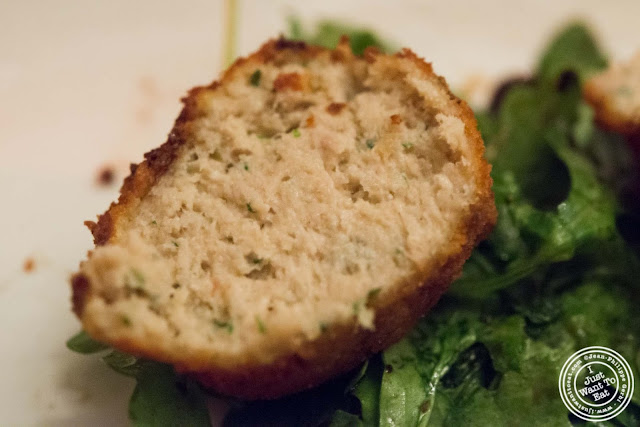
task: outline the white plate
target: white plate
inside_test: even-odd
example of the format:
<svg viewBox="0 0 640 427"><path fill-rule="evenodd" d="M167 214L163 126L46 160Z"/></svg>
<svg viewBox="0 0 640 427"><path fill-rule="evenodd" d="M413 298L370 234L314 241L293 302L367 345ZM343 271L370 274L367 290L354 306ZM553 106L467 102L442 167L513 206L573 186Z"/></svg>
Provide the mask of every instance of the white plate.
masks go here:
<svg viewBox="0 0 640 427"><path fill-rule="evenodd" d="M0 11L0 251L0 425L122 425L127 423L127 403L133 383L109 370L95 358L75 355L64 348L64 341L80 327L70 311L68 277L91 246L90 234L81 223L104 211L117 194L117 186L100 188L93 183L96 172L104 164L116 166L121 181L129 162L139 162L144 152L163 142L180 108L178 100L191 86L210 82L220 72L223 13L223 3L206 1L12 1L3 0ZM285 30L285 16L294 11L309 22L321 17L334 17L371 26L403 46L408 46L432 62L436 71L448 78L454 88L470 84L469 75L478 83L514 72L527 72L552 31L571 18L582 17L593 25L604 47L616 58L628 57L640 44L640 1L601 2L592 0L556 1L380 1L337 1L309 2L240 0L239 52L245 54L257 48L261 42ZM29 274L22 271L23 261L33 256L36 270Z"/></svg>

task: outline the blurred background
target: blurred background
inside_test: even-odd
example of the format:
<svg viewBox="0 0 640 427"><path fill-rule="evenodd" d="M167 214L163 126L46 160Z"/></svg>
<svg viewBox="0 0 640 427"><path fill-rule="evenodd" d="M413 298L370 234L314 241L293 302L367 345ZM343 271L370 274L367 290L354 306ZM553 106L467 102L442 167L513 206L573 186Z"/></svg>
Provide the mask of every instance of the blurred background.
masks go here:
<svg viewBox="0 0 640 427"><path fill-rule="evenodd" d="M233 16L226 1L156 1L4 0L0 3L0 296L0 425L127 425L127 404L134 382L113 373L97 359L73 354L64 347L65 340L80 328L70 311L68 277L92 244L90 234L82 224L104 211L114 198L131 162L140 162L143 153L163 142L181 108L179 100L190 87L210 83L225 66L226 17ZM296 15L310 31L320 19L331 19L369 28L398 47L407 46L432 63L436 72L446 77L454 91L480 104L501 77L528 73L548 38L564 23L577 19L588 22L611 58L624 59L640 46L640 1L559 0L554 2L485 0L481 2L418 0L394 1L373 0L306 2L275 0L237 0L235 13L236 23L235 53L244 55L258 48L266 39L288 33L287 18Z"/></svg>

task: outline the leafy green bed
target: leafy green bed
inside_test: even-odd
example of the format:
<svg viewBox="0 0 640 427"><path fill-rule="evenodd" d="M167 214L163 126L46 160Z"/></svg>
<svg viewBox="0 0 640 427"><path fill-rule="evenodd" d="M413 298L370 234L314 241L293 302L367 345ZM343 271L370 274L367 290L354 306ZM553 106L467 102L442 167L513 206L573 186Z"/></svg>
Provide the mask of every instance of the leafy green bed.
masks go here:
<svg viewBox="0 0 640 427"><path fill-rule="evenodd" d="M504 83L488 109L476 113L492 167L499 221L491 236L476 249L464 269L464 273L437 306L405 339L367 362L361 369L310 391L276 401L247 403L232 401L224 425L369 426L573 425L585 422L569 415L558 394L558 375L565 360L578 349L594 345L612 347L627 359L639 380L640 344L639 304L640 271L636 244L624 232L640 229L636 215L625 211L625 190L633 178L631 156L622 137L602 131L594 125L592 109L581 100L581 84L586 77L606 66L606 59L587 30L581 23L568 26L550 43L531 77ZM113 369L138 380L128 411L134 425L209 425L205 394L195 383L177 376L168 366L112 351L102 358ZM374 33L324 21L313 34L304 32L299 22L291 20L291 36L333 48L342 33L350 34L355 53L361 53L368 44L389 49ZM640 386L630 405L620 416L601 425L640 425ZM82 332L68 342L68 347L83 354L108 350Z"/></svg>

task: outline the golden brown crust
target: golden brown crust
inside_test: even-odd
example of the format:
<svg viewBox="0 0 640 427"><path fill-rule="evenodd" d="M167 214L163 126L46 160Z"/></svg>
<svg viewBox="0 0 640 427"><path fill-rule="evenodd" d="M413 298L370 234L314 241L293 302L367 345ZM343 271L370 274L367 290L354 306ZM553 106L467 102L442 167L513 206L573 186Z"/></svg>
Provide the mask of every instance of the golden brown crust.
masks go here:
<svg viewBox="0 0 640 427"><path fill-rule="evenodd" d="M89 281L83 274L77 274L72 277L71 281L72 291L72 309L75 314L80 317L82 316L84 307L86 302L87 295L89 291Z"/></svg>
<svg viewBox="0 0 640 427"><path fill-rule="evenodd" d="M315 117L312 115L310 115L305 121L305 125L307 128L311 128L315 127Z"/></svg>
<svg viewBox="0 0 640 427"><path fill-rule="evenodd" d="M346 325L333 325L318 338L301 344L288 354L267 365L247 363L232 370L213 366L210 360L195 360L177 365L177 369L194 376L205 385L221 393L249 399L270 399L317 385L334 376L352 369L366 358L399 340L438 299L460 272L473 247L489 233L497 217L491 189L490 167L484 159L484 147L472 109L449 92L450 99L455 101L458 107L457 115L464 121L466 136L472 142L475 180L479 188L475 202L469 209L464 220L452 239L449 248L443 248L442 255L432 270L418 272L403 285L396 286L384 299L376 299L371 305L376 312L374 332L357 325L357 321ZM223 85L245 63L260 63L292 55L298 58L311 58L327 50L302 43L281 39L264 44L260 50L249 57L239 59L224 74L221 80L208 86L194 89L183 99L184 107L166 143L145 155L145 160L137 166L123 184L120 197L96 223L90 225L96 245L102 245L110 241L117 231L117 223L150 189L167 170L176 157L179 147L187 141L191 121L202 113L198 105L201 94ZM86 277L77 274L72 281L74 311L81 317L84 304L91 292L91 286ZM154 352L153 346L129 341L113 343L120 350L170 363L176 362ZM411 60L430 79L436 78L449 90L444 80L433 73L431 66L406 48L395 56ZM340 48L331 52L330 58L334 61L343 61L348 59ZM365 51L365 59L373 63L380 53L373 49ZM336 114L344 107L340 104L332 104ZM197 366L208 366L206 372L201 372ZM343 40L341 48L347 43Z"/></svg>
<svg viewBox="0 0 640 427"><path fill-rule="evenodd" d="M327 112L332 115L336 115L340 113L346 106L346 104L344 103L338 103L332 102L334 103L329 104L326 109Z"/></svg>
<svg viewBox="0 0 640 427"><path fill-rule="evenodd" d="M402 123L402 118L400 115L396 114L390 116L390 120L392 124L398 124Z"/></svg>
<svg viewBox="0 0 640 427"><path fill-rule="evenodd" d="M635 120L623 114L614 107L610 94L608 94L601 89L595 80L591 79L586 81L583 87L583 96L588 103L594 108L595 114L595 119L598 125L605 129L631 136L635 136L640 134L640 121Z"/></svg>
<svg viewBox="0 0 640 427"><path fill-rule="evenodd" d="M299 74L294 72L292 73L282 73L278 75L273 84L274 90L278 92L281 92L289 90L294 91L303 91L307 89L309 83Z"/></svg>

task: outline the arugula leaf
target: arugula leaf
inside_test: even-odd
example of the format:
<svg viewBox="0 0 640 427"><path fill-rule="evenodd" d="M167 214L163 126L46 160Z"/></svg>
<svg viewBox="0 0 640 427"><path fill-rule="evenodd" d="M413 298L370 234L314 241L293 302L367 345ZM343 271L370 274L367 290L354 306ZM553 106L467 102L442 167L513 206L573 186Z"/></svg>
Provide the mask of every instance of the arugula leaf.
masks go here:
<svg viewBox="0 0 640 427"><path fill-rule="evenodd" d="M479 255L474 255L472 264L466 268L463 278L454 283L451 291L456 295L482 298L498 290L510 286L542 269L548 268L551 264L571 259L578 251L584 251L600 244L607 243L616 236L614 201L602 186L595 178L594 172L584 158L569 150L562 148L558 152L569 168L572 185L567 199L559 205L555 211L545 212L535 208L524 200L512 174L506 173L496 176L494 188L499 214L499 221L489 241L495 249L498 256L508 263L502 274L495 274L492 270L474 271L470 272L469 268L477 265Z"/></svg>
<svg viewBox="0 0 640 427"><path fill-rule="evenodd" d="M69 350L82 354L90 354L98 352L105 350L109 348L109 346L100 342L96 341L92 338L84 331L82 330L75 335L66 342L66 345Z"/></svg>
<svg viewBox="0 0 640 427"><path fill-rule="evenodd" d="M583 155L589 159L596 171L599 180L614 192L618 197L622 205L627 205L627 192L640 182L638 178L639 172L632 152L626 140L622 135L594 128L590 138L581 142L574 136L577 148Z"/></svg>
<svg viewBox="0 0 640 427"><path fill-rule="evenodd" d="M428 419L426 415L428 402L427 390L418 372L418 359L414 348L408 341L402 341L383 352L383 359L385 369L382 378L380 394L380 426L425 426Z"/></svg>
<svg viewBox="0 0 640 427"><path fill-rule="evenodd" d="M111 369L123 375L136 378L137 384L129 404L129 416L133 426L173 426L178 425L201 426L209 426L210 422L204 394L200 388L194 381L180 377L176 374L171 366L138 358L134 356L116 350L112 351L101 358ZM67 341L67 346L70 350L84 354L90 354L106 350L110 347L94 340L83 330Z"/></svg>
<svg viewBox="0 0 640 427"><path fill-rule="evenodd" d="M441 398L436 403L431 425L551 425L569 425L567 417L568 412L557 395L557 376L563 361L564 353L556 351L531 343L526 352L520 354L522 371L510 370L501 374L495 386L488 388L483 387L477 379L468 380L451 389L441 388Z"/></svg>
<svg viewBox="0 0 640 427"><path fill-rule="evenodd" d="M583 147L588 144L596 130L594 122L595 113L592 107L584 101L580 101L577 106L575 123L574 123L571 136L577 147Z"/></svg>
<svg viewBox="0 0 640 427"><path fill-rule="evenodd" d="M308 32L303 28L299 18L293 16L288 18L289 28L289 37L295 40L301 40L312 44L321 46L332 49L336 47L342 36L345 35L349 37L351 49L357 55L362 55L367 47L372 46L377 48L383 52L392 52L394 49L392 44L384 40L370 30L331 20L320 21L316 26L314 32Z"/></svg>
<svg viewBox="0 0 640 427"><path fill-rule="evenodd" d="M486 327L479 335L479 340L486 346L493 358L493 367L499 372L506 372L510 370L519 371L522 369L522 361L520 356L527 351L527 336L523 332L525 329L525 319L521 316L515 315L500 317L500 320L487 322Z"/></svg>
<svg viewBox="0 0 640 427"><path fill-rule="evenodd" d="M149 361L141 361L142 366L136 377L137 381L129 406L129 416L133 426L210 426L210 420L203 392L195 382L178 377L171 366Z"/></svg>
<svg viewBox="0 0 640 427"><path fill-rule="evenodd" d="M488 240L490 256L476 251L467 265L462 279L455 283L451 290L455 295L482 298L498 290L511 286L534 274L543 272L556 263L568 260L592 247L604 244L616 239L617 232L615 223L616 205L614 194L600 182L594 164L571 144L575 139L575 129L579 127L580 138L591 140L593 127L584 123L591 117L580 112L582 102L576 81L559 91L540 83L513 87L505 96L497 116L485 115L482 123L488 148L488 156L493 159L494 192L499 215L498 223Z"/></svg>
<svg viewBox="0 0 640 427"><path fill-rule="evenodd" d="M363 423L357 415L341 410L337 410L334 415L328 427L358 427L366 425L371 425Z"/></svg>
<svg viewBox="0 0 640 427"><path fill-rule="evenodd" d="M573 23L566 27L556 35L549 45L545 49L539 63L537 73L542 79L549 81L555 81L562 72L570 69L577 73L582 81L594 73L603 69L607 66L607 61L587 27L581 23Z"/></svg>
<svg viewBox="0 0 640 427"><path fill-rule="evenodd" d="M451 312L445 313L444 317L434 320L429 318L424 320L406 338L383 353L384 373L382 367L370 362L367 372L354 391L354 396L360 400L363 425L428 426L434 403L438 398L437 384L448 371L462 350L472 345L476 338L474 321L468 314Z"/></svg>
<svg viewBox="0 0 640 427"><path fill-rule="evenodd" d="M567 411L556 393L559 370L568 356L578 349L590 345L603 345L618 349L632 365L636 376L638 368L635 356L640 348L640 325L635 324L630 331L632 320L638 316L639 306L629 301L621 304L627 297L627 287L588 282L571 291L548 297L559 302L559 314L552 315L537 338L530 337L527 330L528 321L523 314L511 314L511 310L504 311L505 301L496 306L490 305L471 307L468 302L445 299L403 342L402 346L411 345L413 349L409 357L402 357L401 362L421 373L422 383L407 382L405 388L418 396L428 390L428 404L421 404L428 417L424 424L417 424L414 417L401 425L426 425L430 426L457 425L570 425ZM408 400L381 394L381 405L394 405L400 409ZM638 419L633 409L624 416L633 421ZM419 406L414 402L413 414ZM396 347L392 347L389 351L397 352ZM526 307L533 312L535 307ZM412 414L405 410L403 414Z"/></svg>
<svg viewBox="0 0 640 427"><path fill-rule="evenodd" d="M356 385L353 394L360 402L360 410L363 423L368 426L379 425L380 403L380 395L381 383L383 372L382 356L378 355L370 359L364 375Z"/></svg>
<svg viewBox="0 0 640 427"><path fill-rule="evenodd" d="M110 368L119 373L126 376L136 377L141 374L142 366L137 357L115 350L110 353L102 358L102 359Z"/></svg>

